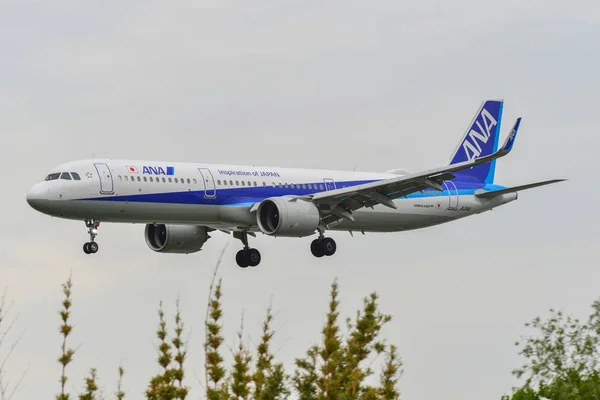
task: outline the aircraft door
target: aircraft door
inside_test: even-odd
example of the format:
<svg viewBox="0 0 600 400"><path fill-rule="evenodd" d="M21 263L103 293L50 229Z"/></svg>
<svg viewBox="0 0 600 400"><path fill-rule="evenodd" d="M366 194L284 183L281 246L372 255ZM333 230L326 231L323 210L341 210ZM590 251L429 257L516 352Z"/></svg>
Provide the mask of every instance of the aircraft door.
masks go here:
<svg viewBox="0 0 600 400"><path fill-rule="evenodd" d="M201 175L204 189L204 198L216 198L216 187L215 183L214 178L211 172L208 168L198 168Z"/></svg>
<svg viewBox="0 0 600 400"><path fill-rule="evenodd" d="M97 171L100 181L100 194L110 194L114 193L114 184L112 176L110 169L107 164L101 163L95 163L94 165Z"/></svg>
<svg viewBox="0 0 600 400"><path fill-rule="evenodd" d="M458 190L454 182L450 181L444 181L444 186L448 193L449 200L449 204L447 209L450 210L454 211L458 210L459 199Z"/></svg>
<svg viewBox="0 0 600 400"><path fill-rule="evenodd" d="M325 187L327 191L336 189L336 186L334 180L330 178L324 178L323 180L325 184Z"/></svg>

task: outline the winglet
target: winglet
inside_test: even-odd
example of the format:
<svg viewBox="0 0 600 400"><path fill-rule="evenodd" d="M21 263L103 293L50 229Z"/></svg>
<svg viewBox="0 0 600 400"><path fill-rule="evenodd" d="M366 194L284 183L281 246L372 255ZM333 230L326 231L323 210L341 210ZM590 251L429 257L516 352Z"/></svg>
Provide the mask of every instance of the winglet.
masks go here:
<svg viewBox="0 0 600 400"><path fill-rule="evenodd" d="M506 139L504 144L502 148L503 152L507 153L511 151L513 147L520 124L521 120L520 116L516 121L507 138Z"/></svg>

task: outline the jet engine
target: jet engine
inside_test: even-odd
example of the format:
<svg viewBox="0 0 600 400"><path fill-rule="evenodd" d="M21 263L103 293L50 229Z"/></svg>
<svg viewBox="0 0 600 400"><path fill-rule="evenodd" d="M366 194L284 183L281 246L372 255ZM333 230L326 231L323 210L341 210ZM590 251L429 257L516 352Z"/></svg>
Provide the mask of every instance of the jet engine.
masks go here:
<svg viewBox="0 0 600 400"><path fill-rule="evenodd" d="M314 234L320 222L320 217L318 209L313 203L289 197L274 197L263 200L258 207L257 212L257 222L259 227L264 234L275 236L288 237L302 237Z"/></svg>
<svg viewBox="0 0 600 400"><path fill-rule="evenodd" d="M202 226L188 225L175 225L153 224L146 224L144 235L147 244L150 249L156 252L186 254L200 251L204 243L210 238L206 227Z"/></svg>

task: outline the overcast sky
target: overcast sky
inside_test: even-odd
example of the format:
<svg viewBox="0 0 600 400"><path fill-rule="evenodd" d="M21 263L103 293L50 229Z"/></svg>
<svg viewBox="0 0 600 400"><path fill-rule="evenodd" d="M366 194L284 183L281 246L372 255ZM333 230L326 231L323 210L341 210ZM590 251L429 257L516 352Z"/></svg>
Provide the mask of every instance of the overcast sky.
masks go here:
<svg viewBox="0 0 600 400"><path fill-rule="evenodd" d="M382 310L394 316L382 335L397 345L406 368L400 387L404 399L497 399L517 383L510 371L522 363L513 344L524 331L523 323L555 306L583 318L600 294L598 184L600 61L600 4L596 1L371 1L224 1L68 1L0 0L0 160L3 178L0 242L0 288L6 287L18 318L13 337L26 332L8 367L13 383L28 365L32 366L15 399L47 398L58 391L60 338L58 334L61 283L73 272L75 329L70 344L80 347L69 369L70 387L81 388L86 370L96 366L104 391L114 392L117 366L123 360L128 398L140 399L150 377L157 372L155 358L156 307L163 300L170 318L178 293L187 326L192 328L187 384L199 395L197 376L203 376L203 321L210 277L222 248L229 242L223 266L226 345L233 346L242 310L250 340L258 340L260 323L272 294L276 313L278 359L290 364L320 337L331 280L340 279L342 317L352 316L370 291L380 293ZM25 192L56 165L71 160L99 157L384 171L393 168L416 170L444 165L482 100L504 97L503 141L515 118L523 116L519 138L511 155L497 162L497 183L511 185L558 177L570 181L521 193L518 200L491 212L420 231L350 237L349 233L331 233L338 243L336 256L316 260L309 251L311 239L255 238L250 243L261 250L264 259L258 268L242 270L234 262L241 242L217 232L200 253L185 256L156 254L145 245L142 225L101 225L98 254L86 257L81 248L87 237L83 222L59 220L37 213L25 203Z"/></svg>

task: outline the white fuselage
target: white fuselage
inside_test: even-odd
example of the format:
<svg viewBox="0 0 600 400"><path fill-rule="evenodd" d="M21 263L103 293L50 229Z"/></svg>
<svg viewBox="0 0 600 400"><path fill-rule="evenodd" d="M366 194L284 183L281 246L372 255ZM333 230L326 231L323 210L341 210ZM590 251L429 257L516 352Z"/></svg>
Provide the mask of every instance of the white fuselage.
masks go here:
<svg viewBox="0 0 600 400"><path fill-rule="evenodd" d="M201 225L216 229L245 229L249 231L259 231L255 213L251 212L251 206L271 197L304 195L386 179L397 175L381 173L265 167L156 162L133 160L85 160L63 164L53 169L44 181L38 183L29 191L27 198L32 207L41 212L58 217L77 220L93 219L101 222L160 224L186 224ZM478 199L473 193L482 188L456 181L448 181L443 184L444 191L427 190L394 200L395 209L379 205L372 208L362 208L354 213L355 222L343 220L327 229L372 232L385 232L409 230L435 225L489 210L516 199L517 193L507 193L491 199ZM71 179L57 174L66 172Z"/></svg>

